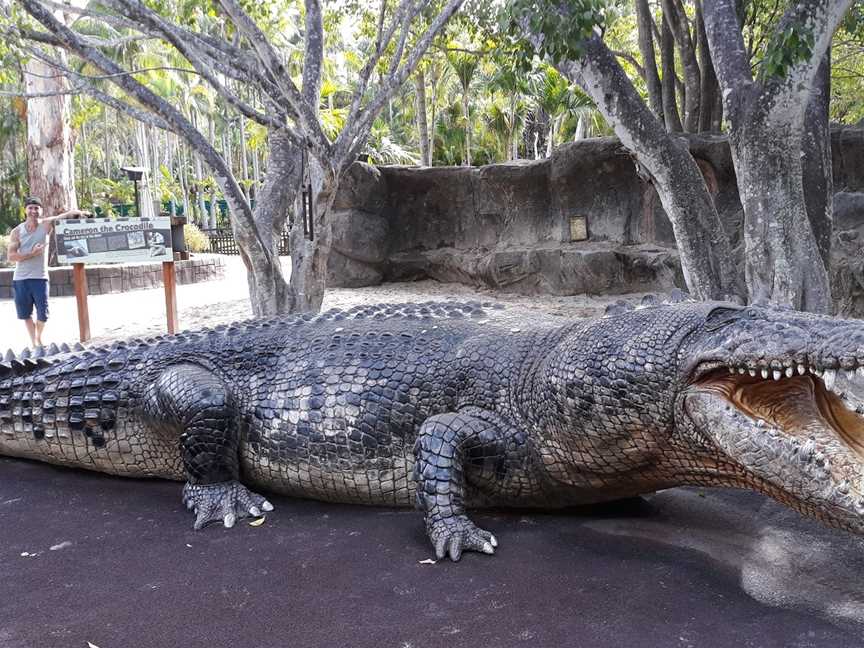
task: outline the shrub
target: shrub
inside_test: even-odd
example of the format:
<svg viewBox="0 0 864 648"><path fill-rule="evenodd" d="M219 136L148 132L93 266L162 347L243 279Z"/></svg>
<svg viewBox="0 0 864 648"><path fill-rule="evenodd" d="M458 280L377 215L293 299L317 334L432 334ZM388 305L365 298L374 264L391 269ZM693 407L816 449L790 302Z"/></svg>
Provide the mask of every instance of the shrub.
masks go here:
<svg viewBox="0 0 864 648"><path fill-rule="evenodd" d="M191 252L208 252L211 250L209 237L194 224L188 223L184 225L184 236L186 249Z"/></svg>
<svg viewBox="0 0 864 648"><path fill-rule="evenodd" d="M14 264L8 263L7 255L9 236L4 236L0 235L0 267L9 267Z"/></svg>

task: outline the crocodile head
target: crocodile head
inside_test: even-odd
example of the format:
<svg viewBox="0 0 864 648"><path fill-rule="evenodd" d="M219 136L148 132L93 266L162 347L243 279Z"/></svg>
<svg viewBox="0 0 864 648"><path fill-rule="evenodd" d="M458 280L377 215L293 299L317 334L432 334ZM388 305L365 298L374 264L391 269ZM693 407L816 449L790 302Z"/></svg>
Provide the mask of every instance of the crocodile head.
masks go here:
<svg viewBox="0 0 864 648"><path fill-rule="evenodd" d="M691 483L733 485L759 490L809 516L833 526L864 534L864 323L809 314L772 307L715 305L698 323L679 349L679 388L675 406L676 434L695 451Z"/></svg>

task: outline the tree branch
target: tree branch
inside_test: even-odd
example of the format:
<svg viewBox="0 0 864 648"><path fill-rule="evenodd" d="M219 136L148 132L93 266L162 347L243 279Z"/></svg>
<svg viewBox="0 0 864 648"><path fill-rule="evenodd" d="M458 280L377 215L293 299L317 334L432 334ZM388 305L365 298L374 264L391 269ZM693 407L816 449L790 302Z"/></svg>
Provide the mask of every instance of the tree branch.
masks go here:
<svg viewBox="0 0 864 648"><path fill-rule="evenodd" d="M378 33L375 44L375 50L371 53L359 75L357 87L354 93L347 115L346 123L352 123L356 118L367 89L369 78L380 60L393 35L398 22L398 16L405 12L412 0L403 0L398 7L392 20L387 29L386 34L382 32L385 19L386 0L382 0L379 16L379 22Z"/></svg>
<svg viewBox="0 0 864 648"><path fill-rule="evenodd" d="M317 117L317 112L307 103L285 68L279 56L261 30L242 9L236 0L219 0L219 4L249 41L263 66L267 69L274 81L293 110L301 130L306 137L312 151L320 161L330 157L331 145L323 131Z"/></svg>
<svg viewBox="0 0 864 648"><path fill-rule="evenodd" d="M146 27L155 31L163 38L172 45L191 63L197 73L203 77L216 91L223 98L240 113L256 122L269 127L280 128L285 126L284 122L256 110L241 100L223 84L219 80L212 71L212 66L202 59L201 54L195 50L190 41L177 32L174 27L155 12L136 0L102 0L103 3L123 12L126 16L140 22L142 27ZM252 79L243 79L249 83Z"/></svg>
<svg viewBox="0 0 864 648"><path fill-rule="evenodd" d="M125 114L146 124L171 132L177 132L159 117L130 105L110 95L92 84L88 78L59 60L46 54L35 47L27 46L26 49L31 55L57 70L60 74L64 74L68 77L74 77L79 81L74 85L79 91L83 92Z"/></svg>
<svg viewBox="0 0 864 648"><path fill-rule="evenodd" d="M724 104L731 93L753 82L749 61L736 11L736 0L712 0L705 3L703 8L705 27L715 71L724 96Z"/></svg>
<svg viewBox="0 0 864 648"><path fill-rule="evenodd" d="M202 157L214 172L235 217L235 225L248 235L256 253L267 259L271 257L271 251L264 243L255 225L252 209L242 190L224 160L197 129L174 107L129 75L117 64L97 49L84 43L75 32L60 21L36 0L18 0L28 14L57 36L64 48L73 52L107 74L117 75L110 80L127 94L162 118L171 130L182 136Z"/></svg>
<svg viewBox="0 0 864 648"><path fill-rule="evenodd" d="M420 40L414 47L404 66L384 80L373 93L372 99L365 108L362 115L353 122L349 122L339 135L335 144L337 163L341 165L353 161L346 156L358 148L357 141L358 134L369 132L373 121L394 92L398 89L413 72L420 60L446 23L460 8L465 0L449 0Z"/></svg>

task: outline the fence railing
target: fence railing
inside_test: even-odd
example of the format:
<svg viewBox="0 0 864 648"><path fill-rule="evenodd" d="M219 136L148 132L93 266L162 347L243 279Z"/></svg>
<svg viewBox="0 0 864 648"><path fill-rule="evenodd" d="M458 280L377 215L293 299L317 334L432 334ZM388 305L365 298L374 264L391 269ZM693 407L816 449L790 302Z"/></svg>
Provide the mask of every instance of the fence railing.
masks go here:
<svg viewBox="0 0 864 648"><path fill-rule="evenodd" d="M210 241L210 251L213 253L229 255L239 255L239 249L230 228L220 228L218 229L202 229L201 231L207 235ZM286 227L282 232L280 236L279 247L279 252L280 256L286 256L290 254L289 239L289 231Z"/></svg>

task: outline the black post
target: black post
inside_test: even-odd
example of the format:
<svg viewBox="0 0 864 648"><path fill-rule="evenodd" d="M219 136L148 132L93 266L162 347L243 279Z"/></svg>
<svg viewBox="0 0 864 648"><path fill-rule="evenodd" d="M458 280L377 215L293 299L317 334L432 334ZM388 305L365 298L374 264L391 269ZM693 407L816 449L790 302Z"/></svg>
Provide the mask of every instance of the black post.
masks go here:
<svg viewBox="0 0 864 648"><path fill-rule="evenodd" d="M135 194L136 216L141 218L140 207L140 203L138 187L138 181L133 179L134 190Z"/></svg>

